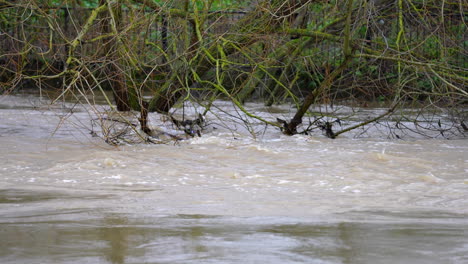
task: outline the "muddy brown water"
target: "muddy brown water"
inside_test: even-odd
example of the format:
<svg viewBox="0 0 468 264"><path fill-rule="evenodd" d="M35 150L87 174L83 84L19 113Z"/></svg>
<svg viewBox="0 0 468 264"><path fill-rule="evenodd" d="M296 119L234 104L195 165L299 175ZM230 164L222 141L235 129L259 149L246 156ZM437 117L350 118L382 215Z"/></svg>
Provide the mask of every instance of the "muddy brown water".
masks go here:
<svg viewBox="0 0 468 264"><path fill-rule="evenodd" d="M257 140L248 135L237 135L224 131L214 131L178 144L152 145L141 144L111 147L92 137L78 125L87 125L88 112L77 110L80 122L72 121L56 130L57 124L67 113L52 109L39 109L24 98L11 97L1 102L0 123L0 263L468 263L468 140L391 140L383 138L358 139L343 137L331 140L319 135L286 137L275 131Z"/></svg>

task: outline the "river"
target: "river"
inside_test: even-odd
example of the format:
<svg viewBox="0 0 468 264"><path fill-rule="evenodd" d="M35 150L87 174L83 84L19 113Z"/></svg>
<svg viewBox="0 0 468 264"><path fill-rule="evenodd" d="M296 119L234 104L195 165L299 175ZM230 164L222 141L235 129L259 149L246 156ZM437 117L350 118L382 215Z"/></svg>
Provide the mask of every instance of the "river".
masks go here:
<svg viewBox="0 0 468 264"><path fill-rule="evenodd" d="M200 137L169 144L143 144L111 146L92 136L85 128L90 127L92 115L88 109L79 108L47 107L35 96L2 96L0 103L0 263L322 263L468 263L468 140L453 140L412 138L400 140L377 137L356 138L343 136L333 140L320 135L283 136L279 131L272 130L255 139L248 134L219 129L207 132Z"/></svg>

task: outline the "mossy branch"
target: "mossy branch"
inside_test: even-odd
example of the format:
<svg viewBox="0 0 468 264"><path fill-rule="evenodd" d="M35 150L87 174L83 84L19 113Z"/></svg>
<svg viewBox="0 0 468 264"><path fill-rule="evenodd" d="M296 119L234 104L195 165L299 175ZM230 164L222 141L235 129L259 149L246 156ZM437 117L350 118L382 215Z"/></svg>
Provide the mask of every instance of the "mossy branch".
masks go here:
<svg viewBox="0 0 468 264"><path fill-rule="evenodd" d="M83 38L85 35L90 29L97 17L99 13L103 12L103 11L107 10L107 4L105 4L100 6L93 10L85 23L75 39L69 43L69 52L68 57L65 64L69 65L72 61L75 48L81 43Z"/></svg>

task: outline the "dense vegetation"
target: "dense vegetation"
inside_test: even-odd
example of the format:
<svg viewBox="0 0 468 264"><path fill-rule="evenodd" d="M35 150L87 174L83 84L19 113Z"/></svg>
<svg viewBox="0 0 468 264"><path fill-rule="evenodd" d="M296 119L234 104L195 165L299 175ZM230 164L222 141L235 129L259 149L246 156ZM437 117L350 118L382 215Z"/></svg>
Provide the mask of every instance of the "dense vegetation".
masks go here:
<svg viewBox="0 0 468 264"><path fill-rule="evenodd" d="M1 46L0 65L0 79L3 91L8 92L23 86L61 90L60 96L93 94L113 90L113 98L107 98L110 105L119 111L136 111L139 115L140 128L148 135L152 132L146 120L149 112L170 113L171 109L189 101L204 106L203 116L209 111L213 101L218 99L229 100L249 117L278 128L289 135L321 129L331 138L360 127L391 118L396 129L408 120L424 130L440 132L443 137L466 134L468 92L466 86L468 78L466 9L468 5L465 1L425 0L272 0L254 1L136 0L0 1ZM243 104L249 100L262 101L267 106L287 103L298 109L290 120L268 120L249 112ZM355 107L379 106L386 108L385 112L346 126L337 126L345 118L333 110L335 105L347 105ZM326 111L310 109L314 106L327 105ZM400 109L415 109L410 116ZM309 118L308 124L299 128L304 118ZM418 123L423 116L428 122ZM176 125L185 120L173 120Z"/></svg>

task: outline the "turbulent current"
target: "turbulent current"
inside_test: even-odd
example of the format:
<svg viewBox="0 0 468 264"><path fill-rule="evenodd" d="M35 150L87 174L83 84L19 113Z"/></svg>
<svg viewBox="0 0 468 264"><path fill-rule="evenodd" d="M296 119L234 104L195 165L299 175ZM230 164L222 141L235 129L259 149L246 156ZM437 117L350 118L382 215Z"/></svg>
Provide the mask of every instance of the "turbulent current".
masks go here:
<svg viewBox="0 0 468 264"><path fill-rule="evenodd" d="M230 121L218 122L219 127L191 139L163 144L131 144L112 147L90 133L97 108L71 110L63 107L44 107L36 97L3 96L0 104L0 263L461 263L468 263L468 140L411 139L393 140L382 137L353 138L344 136L333 140L319 134L311 135L283 136L279 130L270 129L257 137L248 134L249 128L223 129ZM260 125L251 129L258 131L265 129ZM227 114L219 109L219 116Z"/></svg>

